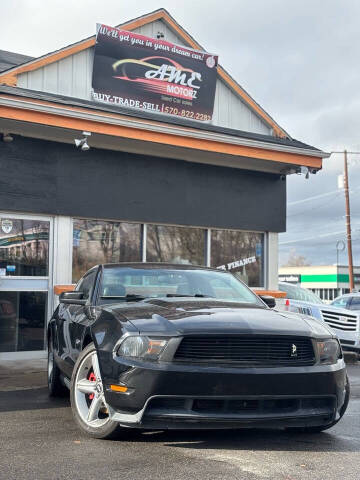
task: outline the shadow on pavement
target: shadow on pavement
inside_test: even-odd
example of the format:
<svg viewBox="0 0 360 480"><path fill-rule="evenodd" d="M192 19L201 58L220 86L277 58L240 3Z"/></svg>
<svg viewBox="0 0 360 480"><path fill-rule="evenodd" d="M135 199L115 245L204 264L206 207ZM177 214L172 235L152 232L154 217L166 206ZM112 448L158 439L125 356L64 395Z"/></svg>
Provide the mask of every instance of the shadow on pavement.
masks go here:
<svg viewBox="0 0 360 480"><path fill-rule="evenodd" d="M0 412L9 412L16 411L33 410L68 407L70 404L68 397L53 399L49 398L47 387L41 387L43 388L21 389L6 391L0 391Z"/></svg>
<svg viewBox="0 0 360 480"><path fill-rule="evenodd" d="M294 451L331 452L360 452L360 442L356 441L352 438L347 439L336 433L331 431L318 434L290 433L283 430L265 430L257 429L249 430L232 430L218 431L214 430L204 431L177 431L145 432L135 431L125 432L117 441L122 441L138 443L145 443L154 442L181 449L200 450L219 450L240 451L244 450L289 452Z"/></svg>
<svg viewBox="0 0 360 480"><path fill-rule="evenodd" d="M254 429L232 430L210 430L144 431L124 428L121 434L117 440L109 440L108 443L118 443L121 448L121 442L132 443L139 445L144 444L154 443L179 449L202 450L254 451L302 452L306 451L319 452L360 452L360 435L352 436L344 428L344 434L337 428L318 434L291 433L283 430ZM70 408L69 397L53 399L49 398L46 387L7 391L0 392L0 412L10 412L62 408ZM83 438L93 442L107 442L103 440L94 440L83 434ZM18 421L14 414L14 422ZM58 421L61 422L61 414Z"/></svg>

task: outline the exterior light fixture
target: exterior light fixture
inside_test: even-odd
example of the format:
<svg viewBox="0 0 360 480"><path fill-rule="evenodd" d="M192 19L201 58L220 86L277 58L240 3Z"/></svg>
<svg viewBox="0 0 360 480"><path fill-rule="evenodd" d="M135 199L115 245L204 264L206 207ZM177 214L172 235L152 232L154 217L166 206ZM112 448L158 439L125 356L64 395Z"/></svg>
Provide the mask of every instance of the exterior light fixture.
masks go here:
<svg viewBox="0 0 360 480"><path fill-rule="evenodd" d="M3 135L3 141L7 143L9 143L13 141L13 137L10 133L6 132L4 132Z"/></svg>
<svg viewBox="0 0 360 480"><path fill-rule="evenodd" d="M86 151L90 149L90 147L87 142L87 137L91 136L91 132L89 132L83 131L82 133L84 136L84 138L80 139L74 139L74 140L76 147L81 147L82 152L83 151Z"/></svg>
<svg viewBox="0 0 360 480"><path fill-rule="evenodd" d="M157 34L157 39L161 39L164 38L164 33L160 31L158 31Z"/></svg>

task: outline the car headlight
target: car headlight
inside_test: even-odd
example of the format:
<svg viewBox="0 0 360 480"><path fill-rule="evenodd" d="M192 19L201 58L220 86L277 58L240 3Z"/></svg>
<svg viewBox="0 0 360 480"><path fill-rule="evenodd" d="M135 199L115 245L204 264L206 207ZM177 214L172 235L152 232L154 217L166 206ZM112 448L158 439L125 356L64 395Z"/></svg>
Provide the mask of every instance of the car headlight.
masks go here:
<svg viewBox="0 0 360 480"><path fill-rule="evenodd" d="M160 355L163 351L167 345L168 341L163 339L153 339L146 336L129 336L122 342L117 352L119 356L142 358L152 360L158 359Z"/></svg>
<svg viewBox="0 0 360 480"><path fill-rule="evenodd" d="M316 342L319 359L321 364L328 365L336 363L338 359L342 358L342 353L340 345L337 339L329 339L325 340L319 341Z"/></svg>

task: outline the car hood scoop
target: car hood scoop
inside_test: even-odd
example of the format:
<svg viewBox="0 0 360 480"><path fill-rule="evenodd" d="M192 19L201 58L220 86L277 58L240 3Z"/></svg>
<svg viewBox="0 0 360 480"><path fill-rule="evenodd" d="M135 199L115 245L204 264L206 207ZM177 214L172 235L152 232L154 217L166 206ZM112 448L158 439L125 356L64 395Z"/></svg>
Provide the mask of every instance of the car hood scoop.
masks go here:
<svg viewBox="0 0 360 480"><path fill-rule="evenodd" d="M168 309L179 309L189 311L194 311L211 308L238 308L240 309L245 307L248 308L263 308L258 305L253 305L248 303L244 303L229 301L219 300L208 297L201 298L199 297L192 298L186 297L171 297L167 299L150 299L145 302L149 304L167 308Z"/></svg>
<svg viewBox="0 0 360 480"><path fill-rule="evenodd" d="M137 304L133 309L129 305L124 308L119 308L118 312L127 318L139 332L146 334L152 333L169 335L198 334L236 334L268 334L310 336L315 333L312 327L301 315L290 315L254 305L243 304L234 302L221 301L207 298L170 298L168 299L150 299ZM328 335L328 331L319 326L322 334ZM319 336L319 331L314 334Z"/></svg>

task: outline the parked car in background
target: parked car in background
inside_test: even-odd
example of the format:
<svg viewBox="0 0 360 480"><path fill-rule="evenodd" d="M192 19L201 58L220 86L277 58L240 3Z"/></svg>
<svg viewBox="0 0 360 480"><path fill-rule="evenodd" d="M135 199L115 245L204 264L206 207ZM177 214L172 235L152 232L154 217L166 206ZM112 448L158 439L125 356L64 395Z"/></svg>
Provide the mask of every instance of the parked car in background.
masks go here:
<svg viewBox="0 0 360 480"><path fill-rule="evenodd" d="M279 290L287 293L286 298L277 300L277 308L281 310L305 314L313 317L324 322L331 327L338 337L342 346L343 350L354 352L360 357L360 304L359 311L352 310L351 312L342 305L348 304L342 300L336 303L337 299L330 305L324 303L319 297L309 290L284 282L279 282ZM360 302L360 293L357 298ZM351 294L348 296L354 296L357 294ZM342 296L347 298L347 295Z"/></svg>
<svg viewBox="0 0 360 480"><path fill-rule="evenodd" d="M334 299L331 303L333 306L353 311L357 311L360 312L360 293L348 293L350 294L345 294L338 297Z"/></svg>
<svg viewBox="0 0 360 480"><path fill-rule="evenodd" d="M228 271L188 265L134 263L98 265L87 272L72 292L65 292L60 295L60 303L50 320L48 332L48 383L50 395L55 396L63 393L65 386L69 387L72 410L78 426L89 435L98 438L108 438L125 428L160 429L281 427L299 431L316 432L329 428L340 420L346 409L350 393L342 351L338 339L326 325L303 315L275 311L268 306L275 306L274 297L259 297Z"/></svg>

